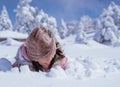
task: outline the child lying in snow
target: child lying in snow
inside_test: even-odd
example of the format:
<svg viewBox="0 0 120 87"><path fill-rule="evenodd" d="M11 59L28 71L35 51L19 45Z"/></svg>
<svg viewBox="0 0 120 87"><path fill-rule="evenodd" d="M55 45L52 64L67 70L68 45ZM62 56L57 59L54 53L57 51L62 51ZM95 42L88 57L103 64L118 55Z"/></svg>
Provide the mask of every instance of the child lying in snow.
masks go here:
<svg viewBox="0 0 120 87"><path fill-rule="evenodd" d="M54 37L53 33L49 30L46 29L42 26L35 28L29 36L24 44L22 44L22 45L18 50L16 57L15 56L16 61L13 65L13 67L18 67L20 71L20 66L23 65L29 65L30 70L35 71L39 72L38 71L40 70L46 72L50 71L51 68L59 65L60 66L64 69L66 68L67 64L67 59L63 53L63 51L61 49L59 44Z"/></svg>

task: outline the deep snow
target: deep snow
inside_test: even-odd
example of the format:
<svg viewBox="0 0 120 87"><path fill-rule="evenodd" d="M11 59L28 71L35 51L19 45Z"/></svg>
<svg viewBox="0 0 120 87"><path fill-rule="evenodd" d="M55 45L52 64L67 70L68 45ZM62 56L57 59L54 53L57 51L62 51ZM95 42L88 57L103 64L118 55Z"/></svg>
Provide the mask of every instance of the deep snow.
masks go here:
<svg viewBox="0 0 120 87"><path fill-rule="evenodd" d="M7 30L3 30L5 31L0 31L0 38L16 38L23 39L28 37L28 35L26 34L20 33L13 31Z"/></svg>
<svg viewBox="0 0 120 87"><path fill-rule="evenodd" d="M13 68L11 71L5 72L0 72L0 82L1 87L25 87L34 87L38 86L45 87L120 87L120 63L120 57L119 51L120 53L120 49L119 47L113 48L115 47L109 47L98 43L92 40L90 40L89 39L88 44L75 44L71 39L73 38L69 38L61 42L61 46L63 47L65 53L69 60L69 63L66 70L65 71L63 70L59 67L57 67L53 69L48 73L41 72L37 73L37 72L30 72L28 66L25 66L21 67L22 71L23 72L19 72L17 68ZM21 43L13 43L15 42L11 39L9 40L6 41L7 44L8 43L12 42L12 44L10 45L5 44L5 43L0 45L0 57L5 57L13 63L15 61L14 59L15 53L16 55L17 50Z"/></svg>

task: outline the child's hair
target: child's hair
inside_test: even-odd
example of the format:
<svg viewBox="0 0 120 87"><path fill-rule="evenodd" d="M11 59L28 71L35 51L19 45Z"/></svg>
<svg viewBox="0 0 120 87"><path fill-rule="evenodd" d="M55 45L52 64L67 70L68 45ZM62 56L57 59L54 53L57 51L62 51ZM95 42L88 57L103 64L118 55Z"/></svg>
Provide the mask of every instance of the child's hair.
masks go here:
<svg viewBox="0 0 120 87"><path fill-rule="evenodd" d="M27 39L26 42L27 54L29 58L33 61L37 61L41 58L46 58L50 56L51 54L55 54L56 51L55 40L53 33L48 29L44 28L46 27L41 26L36 28L35 28L31 33Z"/></svg>

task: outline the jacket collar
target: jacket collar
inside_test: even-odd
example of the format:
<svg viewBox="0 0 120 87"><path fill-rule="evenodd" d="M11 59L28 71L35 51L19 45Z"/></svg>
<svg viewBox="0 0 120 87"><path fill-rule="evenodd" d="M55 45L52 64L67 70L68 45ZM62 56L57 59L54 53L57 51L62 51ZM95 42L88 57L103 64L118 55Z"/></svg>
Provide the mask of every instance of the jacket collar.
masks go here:
<svg viewBox="0 0 120 87"><path fill-rule="evenodd" d="M26 61L31 62L30 58L27 56L26 47L26 43L23 44L21 50L22 48L21 52L23 57Z"/></svg>

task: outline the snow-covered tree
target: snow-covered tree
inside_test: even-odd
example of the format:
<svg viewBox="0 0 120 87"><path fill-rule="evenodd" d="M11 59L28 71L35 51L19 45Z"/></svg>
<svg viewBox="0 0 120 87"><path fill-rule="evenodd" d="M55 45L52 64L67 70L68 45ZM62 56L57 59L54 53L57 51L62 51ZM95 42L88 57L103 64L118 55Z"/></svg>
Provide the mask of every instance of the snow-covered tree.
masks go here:
<svg viewBox="0 0 120 87"><path fill-rule="evenodd" d="M89 32L94 31L94 23L93 19L92 19L88 16L85 16L81 17L80 21L84 26L83 30L86 32Z"/></svg>
<svg viewBox="0 0 120 87"><path fill-rule="evenodd" d="M76 35L77 31L78 21L70 21L72 22L68 22L66 25L68 30L67 36L74 35Z"/></svg>
<svg viewBox="0 0 120 87"><path fill-rule="evenodd" d="M120 40L120 32L118 24L116 23L119 23L115 21L118 20L114 17L116 16L117 18L118 12L116 11L115 10L117 6L117 10L119 8L116 4L115 6L115 3L112 2L109 6L108 9L105 9L102 14L98 20L96 28L95 40L96 40L102 43L107 42L110 44L114 45L116 42Z"/></svg>
<svg viewBox="0 0 120 87"><path fill-rule="evenodd" d="M47 28L48 29L50 29L55 35L56 37L60 36L58 34L57 26L57 22L55 18L51 16L47 16L49 15L47 14L42 10L40 10L36 16L35 19L35 26L40 26L41 25Z"/></svg>
<svg viewBox="0 0 120 87"><path fill-rule="evenodd" d="M20 32L25 33L29 33L33 30L31 29L34 29L35 25L35 21L34 18L36 14L36 8L35 8L31 6L30 7L30 2L31 4L32 0L20 0L18 5L16 9L15 8L16 16L16 20L14 30Z"/></svg>
<svg viewBox="0 0 120 87"><path fill-rule="evenodd" d="M112 17L113 17L115 25L117 26L120 31L120 6L115 4L114 2L111 2L108 8L104 13L103 16L108 15Z"/></svg>
<svg viewBox="0 0 120 87"><path fill-rule="evenodd" d="M59 34L62 40L63 39L67 36L67 34L68 32L66 24L64 20L62 18L61 20L61 24L58 30Z"/></svg>
<svg viewBox="0 0 120 87"><path fill-rule="evenodd" d="M12 30L13 28L12 23L9 17L7 10L5 6L3 6L3 8L1 12L0 19L0 31L5 30Z"/></svg>
<svg viewBox="0 0 120 87"><path fill-rule="evenodd" d="M84 30L85 26L84 26L83 22L79 21L81 22L78 23L77 30L78 28L77 33L75 40L75 42L80 43L86 43L86 34Z"/></svg>
<svg viewBox="0 0 120 87"><path fill-rule="evenodd" d="M48 19L47 24L47 28L51 30L54 34L57 39L60 39L57 27L57 23L56 19L52 16L51 15Z"/></svg>
<svg viewBox="0 0 120 87"><path fill-rule="evenodd" d="M101 32L103 28L103 26L100 19L96 19L96 21L95 30L96 28L95 33L94 39L99 42L102 42L103 38L103 35L102 37Z"/></svg>
<svg viewBox="0 0 120 87"><path fill-rule="evenodd" d="M53 29L57 27L57 23L55 18L51 16L47 16L49 15L47 14L42 10L40 10L36 16L35 19L37 25L39 25L37 26L42 25L48 28Z"/></svg>
<svg viewBox="0 0 120 87"><path fill-rule="evenodd" d="M38 12L38 13L35 18L36 26L38 26L42 25L47 27L48 18L48 14L47 14L43 12L45 11L41 10L39 11Z"/></svg>

